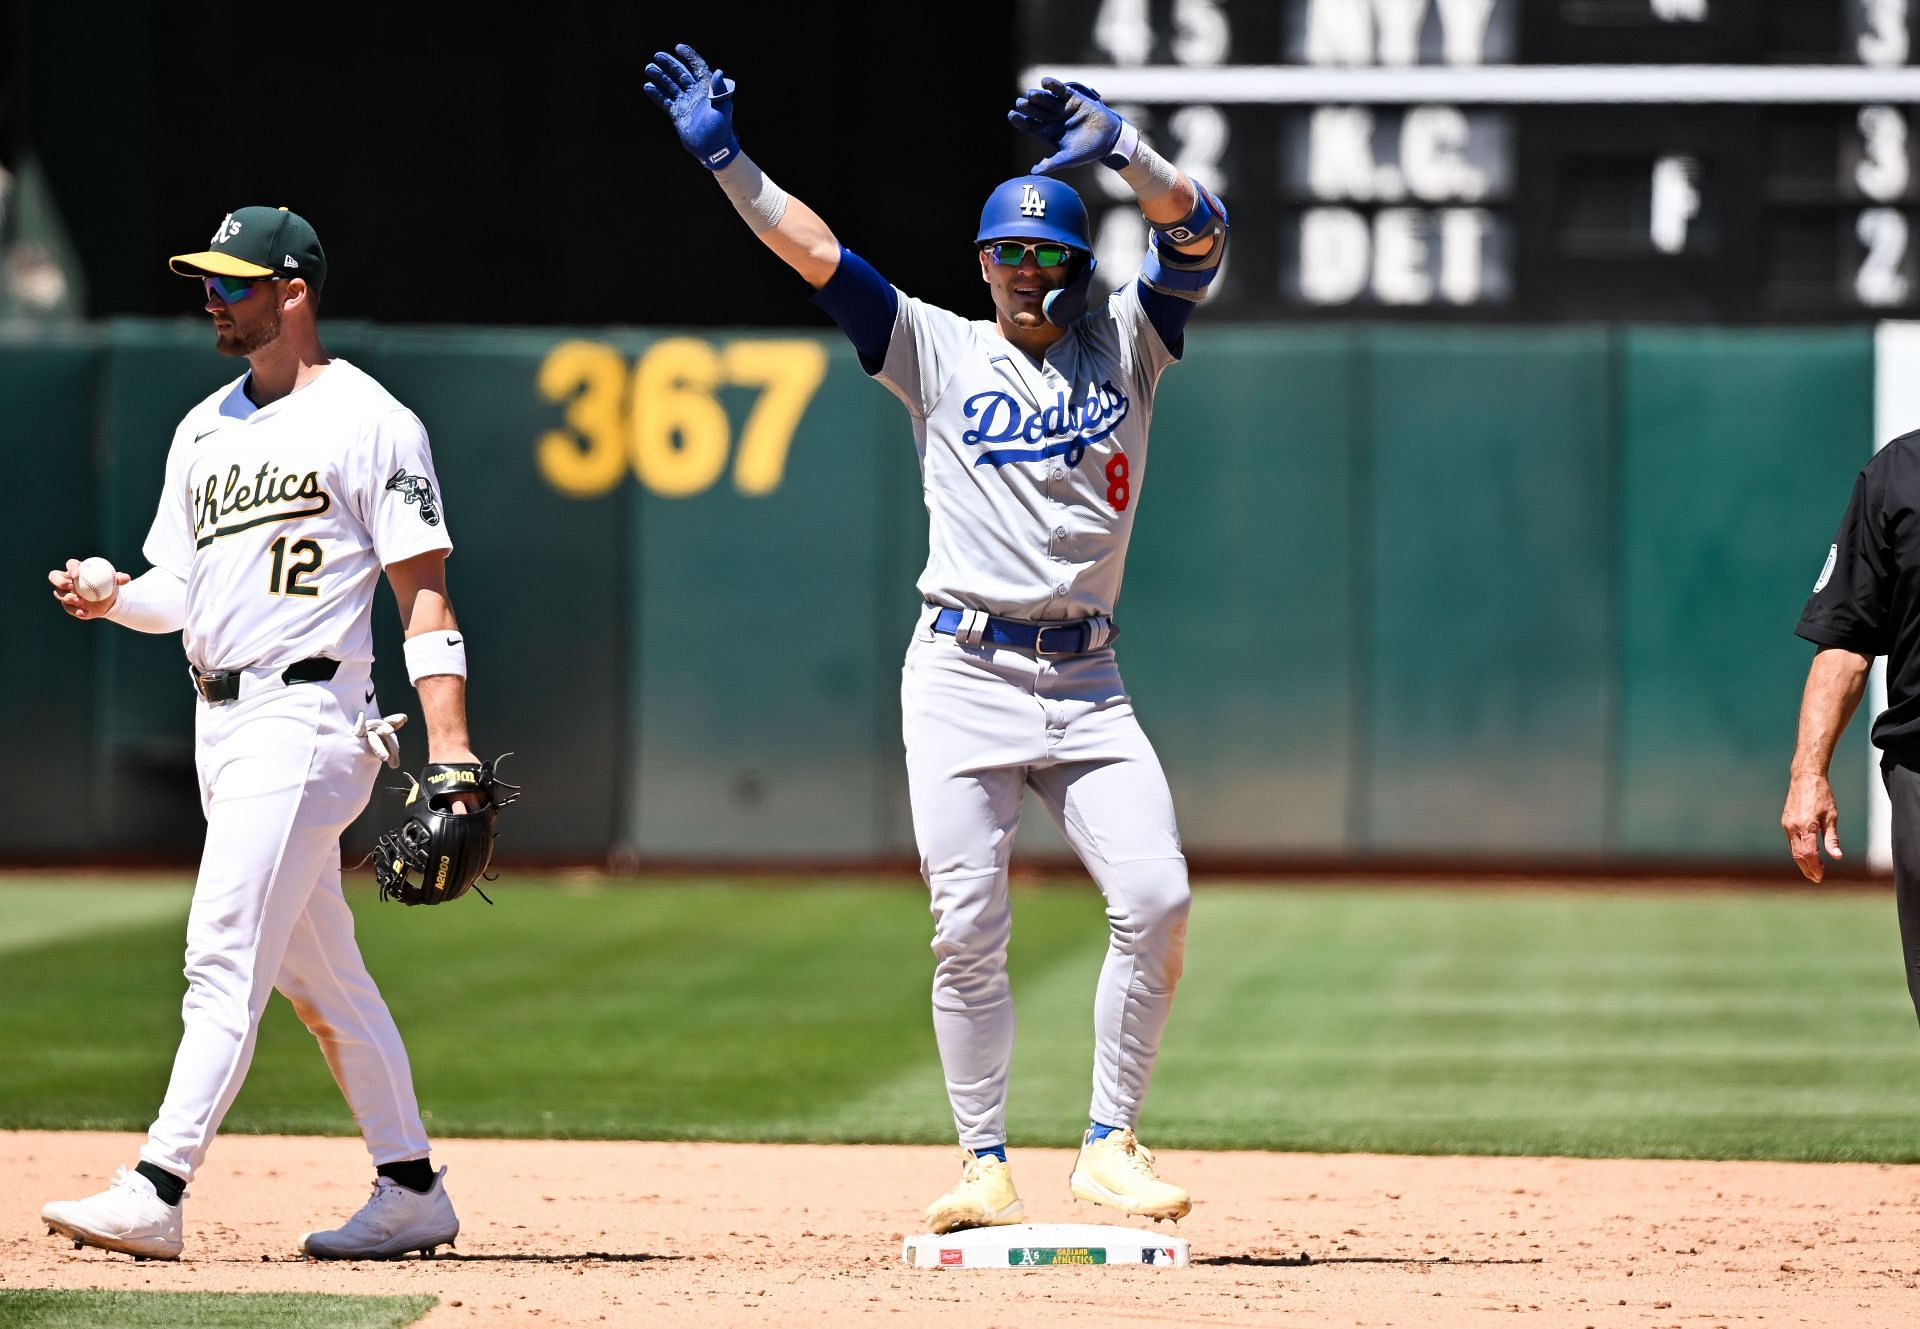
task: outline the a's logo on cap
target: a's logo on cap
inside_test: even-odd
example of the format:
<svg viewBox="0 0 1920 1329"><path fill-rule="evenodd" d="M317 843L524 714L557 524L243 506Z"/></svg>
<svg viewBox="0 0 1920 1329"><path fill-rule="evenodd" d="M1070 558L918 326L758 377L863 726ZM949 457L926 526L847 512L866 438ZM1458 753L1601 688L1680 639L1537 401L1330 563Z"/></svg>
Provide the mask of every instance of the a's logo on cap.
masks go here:
<svg viewBox="0 0 1920 1329"><path fill-rule="evenodd" d="M238 235L242 228L241 224L234 219L233 215L229 212L213 235L210 244L217 245Z"/></svg>
<svg viewBox="0 0 1920 1329"><path fill-rule="evenodd" d="M1034 185L1029 183L1023 185L1020 206L1020 215L1030 217L1045 217L1047 204Z"/></svg>

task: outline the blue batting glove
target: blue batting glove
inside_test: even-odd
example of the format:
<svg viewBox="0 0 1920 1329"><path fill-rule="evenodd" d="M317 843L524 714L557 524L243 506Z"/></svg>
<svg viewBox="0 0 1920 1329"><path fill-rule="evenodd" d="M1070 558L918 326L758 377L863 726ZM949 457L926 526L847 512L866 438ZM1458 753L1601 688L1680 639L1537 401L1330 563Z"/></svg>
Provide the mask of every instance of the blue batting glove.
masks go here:
<svg viewBox="0 0 1920 1329"><path fill-rule="evenodd" d="M1009 123L1053 146L1056 151L1033 165L1034 174L1050 173L1097 162L1117 169L1128 164L1139 134L1127 120L1104 104L1095 90L1081 83L1065 83L1050 77L1018 99L1008 115Z"/></svg>
<svg viewBox="0 0 1920 1329"><path fill-rule="evenodd" d="M669 115L683 146L709 169L718 171L741 151L731 123L733 82L708 65L692 47L681 43L674 48L676 55L658 51L646 67L643 89L648 98Z"/></svg>

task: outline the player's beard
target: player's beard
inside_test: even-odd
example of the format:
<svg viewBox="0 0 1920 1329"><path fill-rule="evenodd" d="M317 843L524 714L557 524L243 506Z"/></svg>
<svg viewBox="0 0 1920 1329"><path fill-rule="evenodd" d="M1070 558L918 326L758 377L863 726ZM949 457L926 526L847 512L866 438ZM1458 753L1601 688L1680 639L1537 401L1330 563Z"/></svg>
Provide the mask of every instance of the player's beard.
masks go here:
<svg viewBox="0 0 1920 1329"><path fill-rule="evenodd" d="M269 301L265 315L250 331L242 331L237 323L233 332L216 333L216 349L223 354L236 357L248 356L271 344L281 334L281 311L277 301Z"/></svg>

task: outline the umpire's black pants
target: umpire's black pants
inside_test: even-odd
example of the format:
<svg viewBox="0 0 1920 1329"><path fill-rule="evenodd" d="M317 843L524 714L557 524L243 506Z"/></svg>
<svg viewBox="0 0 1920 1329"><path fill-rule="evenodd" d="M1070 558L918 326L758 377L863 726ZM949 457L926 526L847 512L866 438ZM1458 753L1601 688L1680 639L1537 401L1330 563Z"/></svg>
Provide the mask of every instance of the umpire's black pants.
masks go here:
<svg viewBox="0 0 1920 1329"><path fill-rule="evenodd" d="M1910 996L1920 1017L1920 754L1883 759L1882 772L1892 805L1891 835L1898 917Z"/></svg>

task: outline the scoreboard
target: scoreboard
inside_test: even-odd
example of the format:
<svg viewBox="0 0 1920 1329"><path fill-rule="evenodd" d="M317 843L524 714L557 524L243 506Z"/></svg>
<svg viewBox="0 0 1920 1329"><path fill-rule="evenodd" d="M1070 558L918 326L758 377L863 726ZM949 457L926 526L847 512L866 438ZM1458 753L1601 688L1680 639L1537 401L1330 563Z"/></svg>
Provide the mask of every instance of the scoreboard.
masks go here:
<svg viewBox="0 0 1920 1329"><path fill-rule="evenodd" d="M1254 318L1619 319L1719 322L1820 322L1920 316L1920 72L1913 47L1920 0L1020 0L1022 87L1048 74L1089 84L1130 117L1157 147L1224 198L1234 224L1233 248L1211 301L1220 315ZM1074 175L1093 212L1103 276L1124 281L1136 269L1146 230L1124 182L1095 168Z"/></svg>

